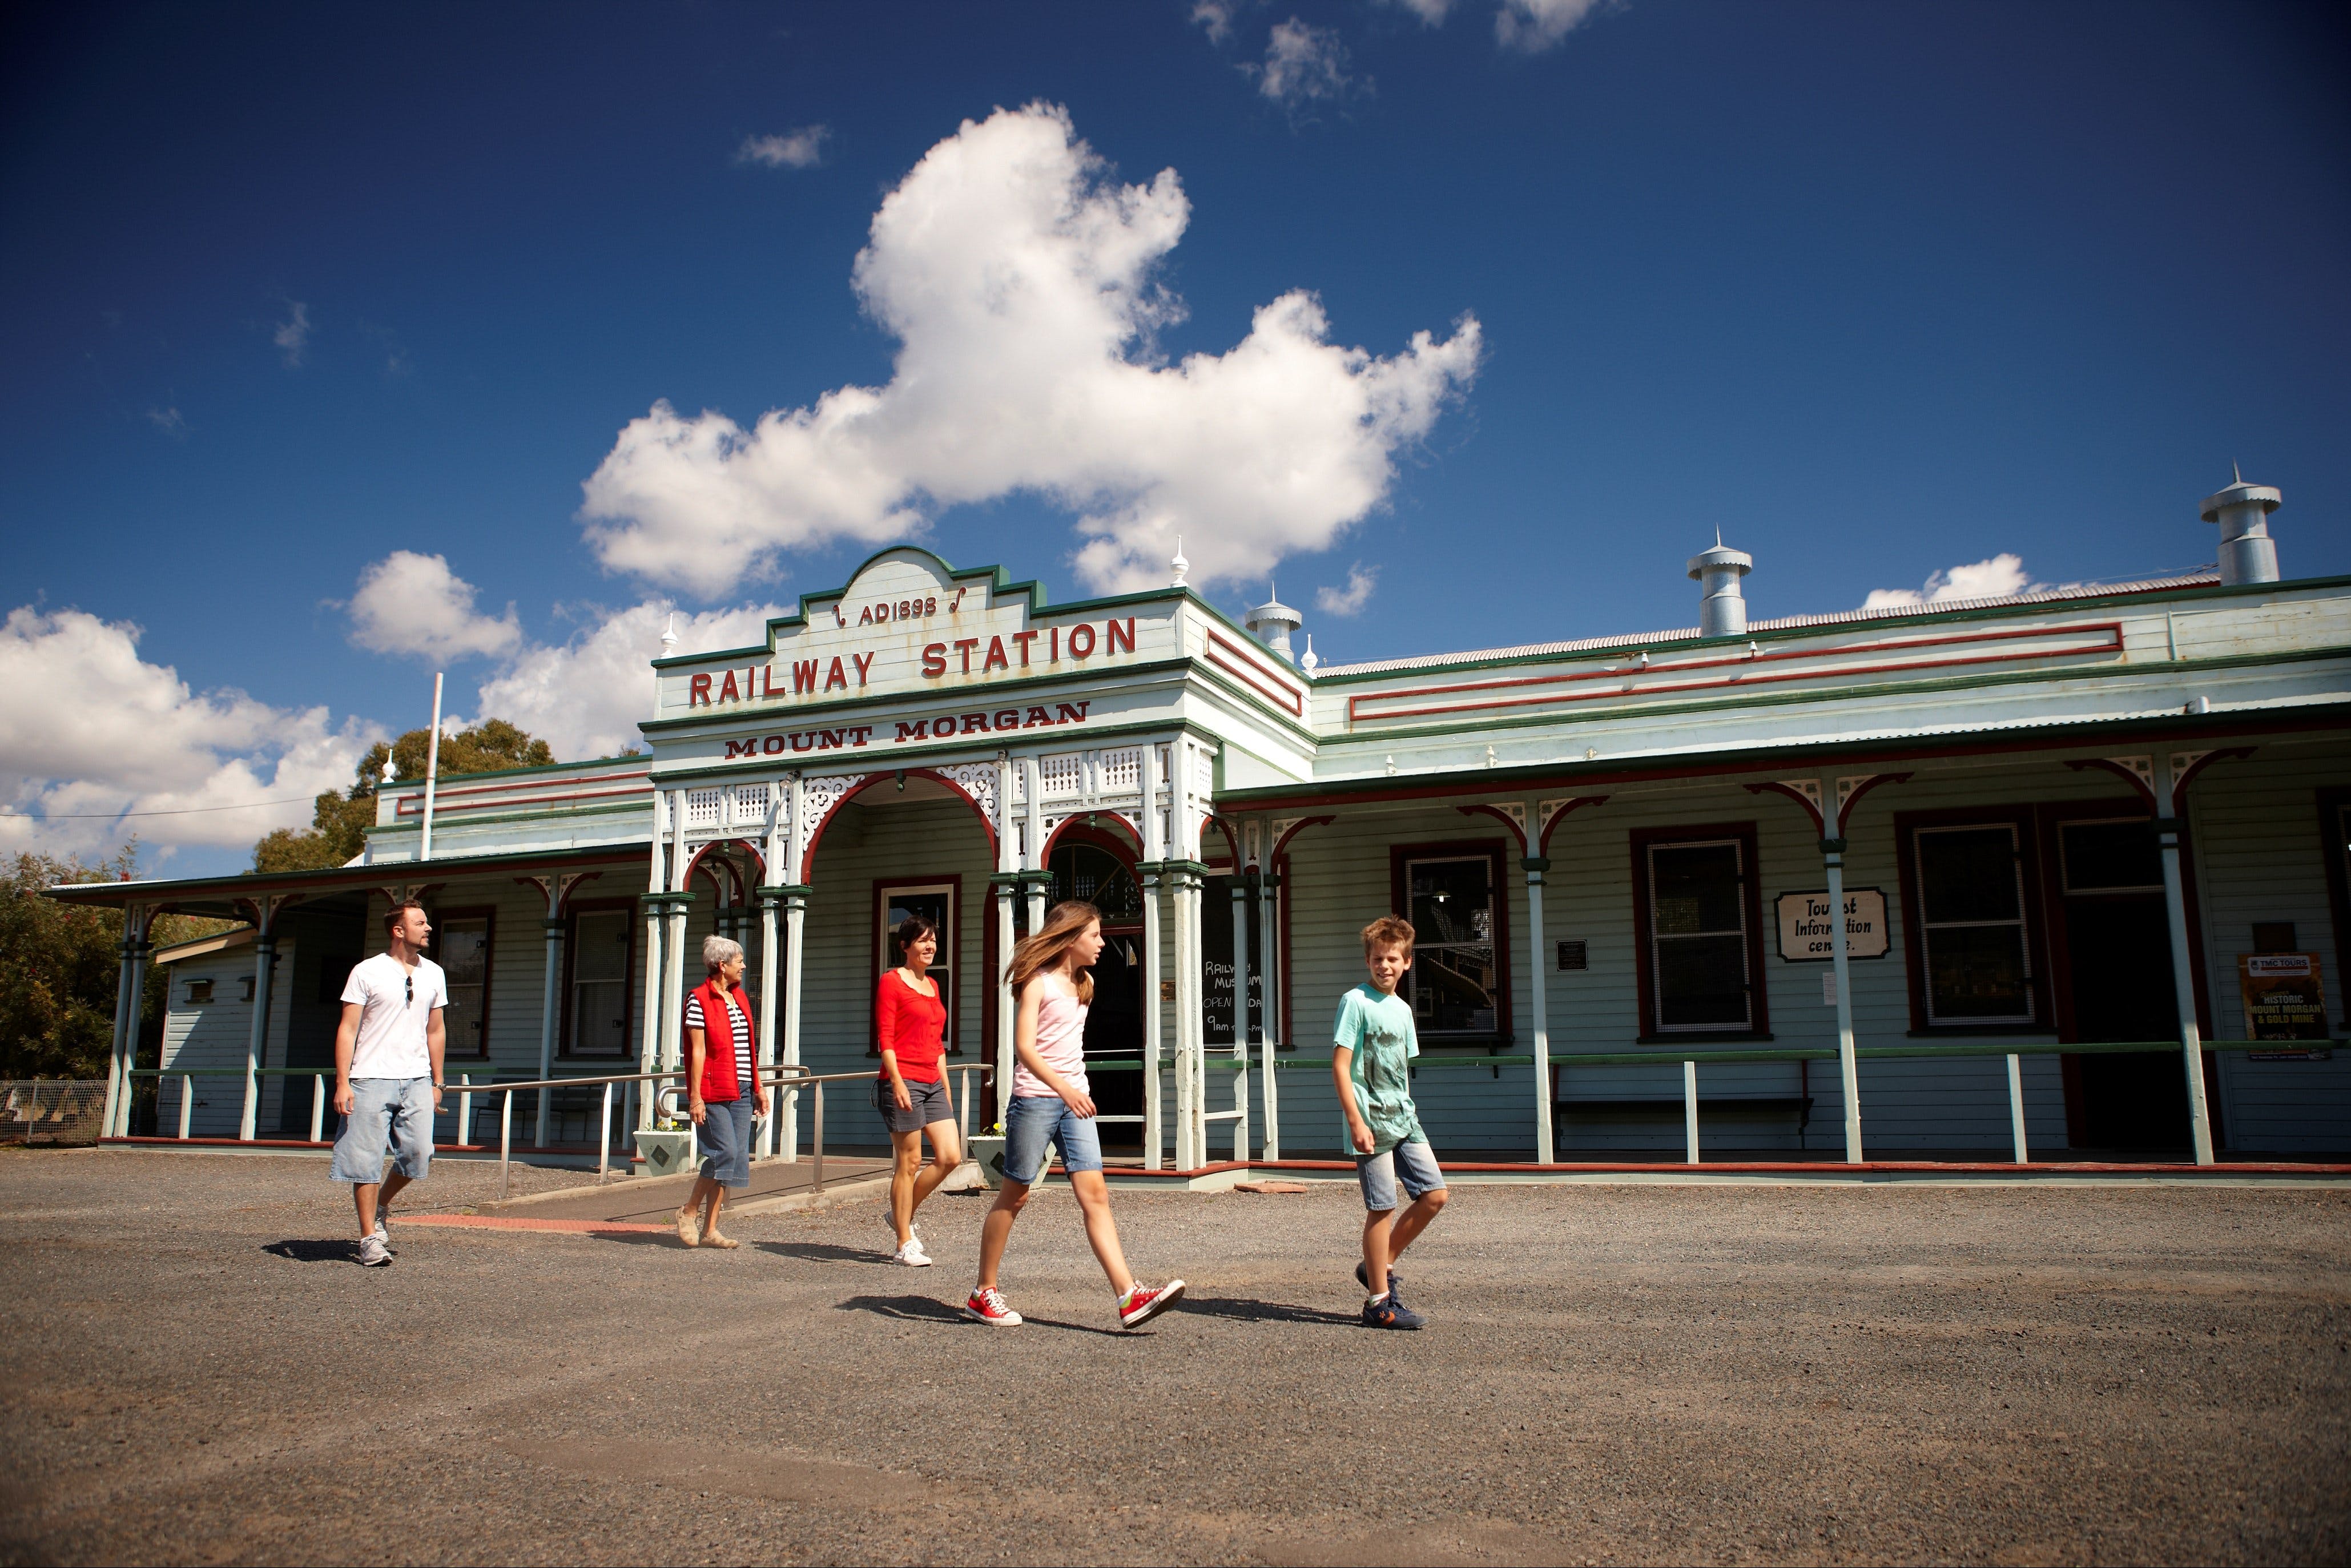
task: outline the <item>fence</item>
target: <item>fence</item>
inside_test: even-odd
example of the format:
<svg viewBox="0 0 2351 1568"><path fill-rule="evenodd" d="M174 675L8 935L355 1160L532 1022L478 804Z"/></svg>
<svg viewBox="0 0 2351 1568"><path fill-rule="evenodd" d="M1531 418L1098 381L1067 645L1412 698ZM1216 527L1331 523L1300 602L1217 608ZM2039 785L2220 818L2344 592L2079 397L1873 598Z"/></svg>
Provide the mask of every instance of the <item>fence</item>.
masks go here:
<svg viewBox="0 0 2351 1568"><path fill-rule="evenodd" d="M95 1145L100 1135L107 1088L105 1081L37 1080L0 1082L0 1143Z"/></svg>

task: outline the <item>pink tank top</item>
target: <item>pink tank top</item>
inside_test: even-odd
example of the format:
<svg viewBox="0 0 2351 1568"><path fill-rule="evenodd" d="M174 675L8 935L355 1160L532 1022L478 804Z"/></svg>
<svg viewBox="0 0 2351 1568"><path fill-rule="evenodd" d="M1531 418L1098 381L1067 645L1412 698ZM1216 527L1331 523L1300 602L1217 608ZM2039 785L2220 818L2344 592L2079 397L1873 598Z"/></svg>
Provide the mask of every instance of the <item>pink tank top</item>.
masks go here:
<svg viewBox="0 0 2351 1568"><path fill-rule="evenodd" d="M1073 1091L1090 1094L1090 1085L1083 1068L1082 1038L1088 1008L1072 996L1048 989L1040 998L1036 1043L1037 1053ZM1056 1092L1016 1059L1013 1096L1026 1098L1051 1096Z"/></svg>

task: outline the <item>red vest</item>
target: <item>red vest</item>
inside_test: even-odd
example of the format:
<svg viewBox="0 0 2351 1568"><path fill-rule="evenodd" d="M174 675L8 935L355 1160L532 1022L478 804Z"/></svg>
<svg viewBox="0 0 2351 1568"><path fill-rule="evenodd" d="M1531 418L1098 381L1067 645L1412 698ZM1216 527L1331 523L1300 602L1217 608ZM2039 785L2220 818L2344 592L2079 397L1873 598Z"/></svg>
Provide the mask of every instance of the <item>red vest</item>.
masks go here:
<svg viewBox="0 0 2351 1568"><path fill-rule="evenodd" d="M716 980L705 980L691 995L700 1001L705 1036L705 1055L700 1093L705 1102L732 1102L747 1092L737 1077L731 1019L724 992ZM757 1051L750 1002L739 985L731 993L745 1019L747 1048L756 1062Z"/></svg>

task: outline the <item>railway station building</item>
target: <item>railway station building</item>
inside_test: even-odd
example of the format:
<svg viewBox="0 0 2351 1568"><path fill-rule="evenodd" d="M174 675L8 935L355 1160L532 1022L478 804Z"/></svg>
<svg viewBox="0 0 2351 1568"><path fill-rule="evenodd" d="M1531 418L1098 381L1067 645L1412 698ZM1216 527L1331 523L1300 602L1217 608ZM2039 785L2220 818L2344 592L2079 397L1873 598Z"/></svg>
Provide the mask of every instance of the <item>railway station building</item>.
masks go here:
<svg viewBox="0 0 2351 1568"><path fill-rule="evenodd" d="M680 1060L682 1003L713 931L747 946L763 1056L821 1074L874 1067L871 999L894 922L916 911L938 924L950 1046L977 1131L1011 1052L1005 957L1051 900L1082 896L1102 907L1107 938L1085 1040L1111 1154L1166 1173L1340 1155L1345 1138L1327 1071L1330 1019L1362 971L1358 928L1389 912L1415 925L1416 1098L1441 1157L1469 1162L2305 1157L2351 1149L2351 1062L2339 1054L2351 915L2351 579L2283 578L2266 526L2279 492L2238 481L2202 504L2217 569L2006 597L1750 620L1747 556L1717 544L1691 559L1695 626L1319 666L1298 613L1270 601L1236 623L1186 584L1060 605L1000 568L958 569L914 546L883 549L746 648L670 651L647 670L643 755L442 781L386 785L364 855L333 871L70 886L54 896L128 909L124 977L167 964L171 999L151 1134L306 1142L318 1139L341 977L381 945L388 900L421 898L451 981L447 1071L452 1085L660 1071ZM553 1088L517 1105L517 1147L593 1145L601 1095ZM143 937L161 911L233 915L245 929L158 954ZM887 1141L864 1095L835 1094L828 1136L847 1145ZM132 1134L129 1023L118 1029L110 1133ZM809 1135L803 1093L762 1144L786 1157ZM656 1110L633 1093L609 1113L616 1145ZM438 1134L475 1142L453 1093ZM2166 554L2200 548L2187 507Z"/></svg>

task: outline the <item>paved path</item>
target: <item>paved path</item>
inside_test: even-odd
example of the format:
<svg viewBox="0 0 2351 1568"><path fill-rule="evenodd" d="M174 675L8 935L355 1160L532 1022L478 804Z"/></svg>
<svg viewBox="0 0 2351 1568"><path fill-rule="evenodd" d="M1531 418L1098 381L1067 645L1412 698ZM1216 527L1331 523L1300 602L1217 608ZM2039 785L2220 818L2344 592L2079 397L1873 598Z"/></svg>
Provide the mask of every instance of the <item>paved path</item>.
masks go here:
<svg viewBox="0 0 2351 1568"><path fill-rule="evenodd" d="M1017 1231L1004 1281L1029 1324L1002 1332L958 1322L985 1197L944 1197L924 1210L936 1270L891 1267L877 1202L742 1218L740 1252L685 1251L658 1236L398 1227L399 1261L379 1271L350 1265L347 1201L315 1160L1 1152L0 1562L1051 1563L2341 1562L2351 1556L2351 1194L2328 1189L1464 1187L1405 1270L1409 1295L1433 1320L1417 1336L1359 1331L1348 1267L1361 1208L1343 1186L1291 1196L1120 1194L1129 1251L1148 1275L1187 1274L1191 1299L1144 1334L1119 1335L1065 1189L1040 1195ZM488 1197L496 1170L446 1166L423 1190L453 1206Z"/></svg>
<svg viewBox="0 0 2351 1568"><path fill-rule="evenodd" d="M689 1174L663 1177L629 1179L598 1187L593 1185L481 1207L481 1213L538 1220L594 1220L667 1226L686 1199L696 1178ZM789 1165L777 1160L753 1163L750 1186L728 1196L727 1209L758 1212L750 1206L811 1196L815 1166L805 1158ZM871 1182L890 1173L890 1160L828 1155L824 1169L827 1189Z"/></svg>

